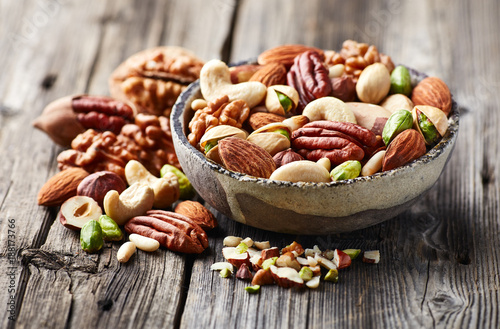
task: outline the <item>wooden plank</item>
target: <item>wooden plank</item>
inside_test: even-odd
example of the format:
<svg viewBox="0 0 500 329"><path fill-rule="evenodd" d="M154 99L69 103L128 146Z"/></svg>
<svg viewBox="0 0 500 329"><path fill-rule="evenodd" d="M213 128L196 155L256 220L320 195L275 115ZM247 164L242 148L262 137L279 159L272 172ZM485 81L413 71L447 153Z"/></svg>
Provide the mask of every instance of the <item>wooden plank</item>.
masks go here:
<svg viewBox="0 0 500 329"><path fill-rule="evenodd" d="M16 247L23 265L19 264L16 280L18 290L17 323L7 320L6 309L2 309L3 327L10 326L30 327L34 324L50 327L96 327L125 326L172 327L178 322L185 293L184 280L189 263L184 256L161 250L152 254L137 253L129 264L119 264L116 259L117 244L107 244L105 249L97 255L89 255L81 251L77 233L66 230L55 220L56 210L36 206L36 194L47 178L57 171L55 158L60 151L43 133L30 128L28 135L18 127L27 127L47 103L65 95L79 93L108 94L107 79L111 71L125 58L142 49L162 44L168 44L189 47L202 58L210 58L219 53L230 25L231 10L221 14L216 22L206 17L208 11L213 10L212 5L201 1L140 2L132 1L94 1L81 4L66 2L55 9L52 18L38 29L35 37L19 49L20 54L7 56L15 70L0 84L6 106L20 109L15 123L2 124L2 157L11 161L2 173L2 184L7 182L2 209L2 237L7 235L7 218L15 218L18 229ZM201 36L214 36L200 40L198 45L193 38L179 39L178 34L187 24L185 20L173 19L180 11L198 23L192 32ZM27 7L25 11L14 5L13 12L19 12L18 20L35 16L40 9L36 4L31 8ZM48 88L38 87L47 75L55 78ZM21 87L25 97L23 101L16 97ZM2 288L8 286L9 279L1 277ZM1 295L7 298L7 289L2 289ZM4 252L1 265L8 261ZM27 155L34 157L33 161L25 161ZM16 146L15 153L7 154L13 149L9 145Z"/></svg>
<svg viewBox="0 0 500 329"><path fill-rule="evenodd" d="M472 9L469 4L455 5L451 11L448 2L373 1L366 3L331 1L308 1L307 5L299 1L242 1L239 7L232 44L231 61L237 61L254 57L264 50L283 43L304 43L326 49L339 49L342 41L351 38L377 45L380 51L390 54L396 63L403 63L441 78L448 83L452 92L462 108L460 133L453 156L440 180L422 201L395 219L368 229L340 235L321 237L296 237L259 231L221 218L221 222L210 254L194 263L189 291L181 325L185 328L196 326L215 328L222 323L230 327L355 327L417 328L422 327L498 327L498 270L499 190L498 177L499 118L496 109L500 104L498 93L492 92L500 67L491 61L499 51L498 39L493 32L499 23L490 13L498 9L498 5L485 0ZM246 284L233 279L222 279L209 271L211 263L224 260L221 254L222 240L226 235L249 236L257 240L270 240L272 245L283 246L295 239L309 247L316 244L331 248L381 249L382 262L375 266L354 262L351 268L341 272L341 282L336 285L322 283L317 291L291 291L276 287L263 287L260 295L249 295L242 289ZM469 65L465 64L466 58L475 58Z"/></svg>

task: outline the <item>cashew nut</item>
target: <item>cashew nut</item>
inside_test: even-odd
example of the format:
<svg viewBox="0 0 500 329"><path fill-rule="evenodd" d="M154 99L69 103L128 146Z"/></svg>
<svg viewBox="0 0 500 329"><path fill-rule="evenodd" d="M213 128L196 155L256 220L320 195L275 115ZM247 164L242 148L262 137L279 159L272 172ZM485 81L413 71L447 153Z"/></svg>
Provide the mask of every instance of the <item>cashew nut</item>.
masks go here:
<svg viewBox="0 0 500 329"><path fill-rule="evenodd" d="M273 172L269 178L271 180L285 181L296 182L330 182L331 178L329 173L323 165L311 161L305 160L300 161L295 161L284 165L280 167Z"/></svg>
<svg viewBox="0 0 500 329"><path fill-rule="evenodd" d="M153 206L160 209L164 209L170 206L179 199L180 191L177 176L173 173L166 173L163 177L159 178L153 175L139 162L135 160L130 160L125 167L125 174L128 184L131 185L138 182L150 186L154 192L154 202Z"/></svg>
<svg viewBox="0 0 500 329"><path fill-rule="evenodd" d="M356 124L357 123L356 118L353 112L350 107L338 98L327 96L329 97L325 97L319 98L309 103L304 109L302 114L308 117L310 121L327 120L331 121L348 122Z"/></svg>
<svg viewBox="0 0 500 329"><path fill-rule="evenodd" d="M206 63L203 67L200 73L200 86L202 95L207 102L211 102L225 95L229 96L229 101L232 101L240 99L244 100L250 108L252 108L259 104L265 97L267 89L265 85L259 82L253 81L239 83L233 85L231 82L230 72L228 66L220 60L215 59Z"/></svg>
<svg viewBox="0 0 500 329"><path fill-rule="evenodd" d="M152 209L154 201L154 192L151 187L139 183L135 183L120 194L115 190L111 190L105 195L103 203L105 213L115 221L119 225L124 225L127 221L133 217L145 214L148 210Z"/></svg>

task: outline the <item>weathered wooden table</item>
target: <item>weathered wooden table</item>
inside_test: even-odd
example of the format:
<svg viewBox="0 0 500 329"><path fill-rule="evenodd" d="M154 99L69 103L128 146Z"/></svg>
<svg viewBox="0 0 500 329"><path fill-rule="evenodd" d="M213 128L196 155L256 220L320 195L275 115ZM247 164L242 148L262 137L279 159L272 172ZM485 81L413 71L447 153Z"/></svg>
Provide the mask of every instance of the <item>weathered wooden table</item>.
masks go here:
<svg viewBox="0 0 500 329"><path fill-rule="evenodd" d="M0 302L0 327L71 328L171 327L192 328L362 328L374 327L387 328L499 328L500 219L499 214L500 186L500 95L500 26L498 1L427 1L379 0L374 1L268 0L149 0L145 1L1 0L0 5ZM284 43L302 43L326 49L339 49L346 38L374 44L397 62L440 77L448 83L461 111L460 133L454 153L443 175L423 200L400 216L377 226L346 234L310 237L281 235L250 228L218 215L220 227L210 234L210 248L199 256L186 256L162 249L152 254L137 253L131 262L121 265L116 259L117 244L109 245L98 254L91 255L81 251L77 233L67 230L54 220L58 210L37 206L36 195L43 183L58 170L55 158L62 149L54 145L47 136L31 127L31 122L51 100L76 93L108 94L107 77L119 63L137 51L157 45L179 45L190 49L203 59L221 58L226 61L236 61L253 57L265 49ZM245 283L234 279L223 280L209 270L211 263L222 260L222 240L226 235L249 236L257 240L270 240L272 245L282 246L296 239L307 247L381 249L381 261L377 266L357 262L342 273L339 284L323 284L316 290L299 291L267 286L257 296L244 292Z"/></svg>

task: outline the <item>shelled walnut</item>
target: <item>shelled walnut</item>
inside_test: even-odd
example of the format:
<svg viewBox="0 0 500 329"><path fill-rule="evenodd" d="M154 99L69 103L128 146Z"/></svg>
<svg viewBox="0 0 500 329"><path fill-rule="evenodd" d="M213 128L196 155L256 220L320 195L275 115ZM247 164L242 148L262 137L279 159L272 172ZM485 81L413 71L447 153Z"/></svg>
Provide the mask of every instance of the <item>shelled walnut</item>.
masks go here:
<svg viewBox="0 0 500 329"><path fill-rule="evenodd" d="M179 167L171 138L171 133L169 127L169 119L165 117L157 117L153 115L138 114L135 119L135 124L126 124L118 135L108 131L101 133L90 129L79 135L71 142L72 149L61 152L57 158L59 169L63 170L72 167L81 167L89 172L93 172L106 170L114 172L123 177L125 164L131 160L138 160L153 174L159 177L161 168L165 164L171 164Z"/></svg>

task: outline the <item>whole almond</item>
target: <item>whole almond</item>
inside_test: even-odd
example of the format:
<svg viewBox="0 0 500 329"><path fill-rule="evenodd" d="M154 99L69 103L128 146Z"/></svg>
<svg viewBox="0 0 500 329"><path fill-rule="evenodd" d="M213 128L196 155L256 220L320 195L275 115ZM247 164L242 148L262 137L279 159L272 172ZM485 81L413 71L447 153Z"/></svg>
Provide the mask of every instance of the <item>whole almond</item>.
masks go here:
<svg viewBox="0 0 500 329"><path fill-rule="evenodd" d="M255 112L249 117L248 122L252 129L256 130L268 124L278 122L283 122L286 118L282 116L276 114L264 112Z"/></svg>
<svg viewBox="0 0 500 329"><path fill-rule="evenodd" d="M436 77L427 77L417 84L413 90L412 95L412 100L415 105L427 105L436 107L440 109L448 116L451 110L452 104L451 94L447 85L440 79Z"/></svg>
<svg viewBox="0 0 500 329"><path fill-rule="evenodd" d="M266 151L260 147L246 140L231 137L218 141L219 153L225 167L229 170L246 174L252 176L263 178L269 178L271 174L276 168L276 166L271 155Z"/></svg>
<svg viewBox="0 0 500 329"><path fill-rule="evenodd" d="M323 50L314 47L310 47L303 45L292 44L288 45L284 45L269 49L261 53L258 57L258 64L264 65L272 63L280 63L284 65L289 69L292 65L296 56L310 50L317 52L324 62L325 56Z"/></svg>
<svg viewBox="0 0 500 329"><path fill-rule="evenodd" d="M417 159L426 153L425 141L422 135L414 129L407 129L399 134L392 140L387 149L382 164L382 171L385 171L397 168Z"/></svg>
<svg viewBox="0 0 500 329"><path fill-rule="evenodd" d="M205 231L213 229L217 226L217 222L213 214L205 207L201 203L194 201L187 200L179 203L175 208L175 212L183 215L190 218L200 226Z"/></svg>
<svg viewBox="0 0 500 329"><path fill-rule="evenodd" d="M70 168L60 172L53 176L43 185L38 194L37 201L39 205L48 206L58 206L71 197L76 195L78 186L83 179L89 175L89 173L83 169L79 168Z"/></svg>
<svg viewBox="0 0 500 329"><path fill-rule="evenodd" d="M267 86L267 87L275 85L282 85L286 83L286 76L287 72L286 67L282 64L276 63L272 63L261 67L259 70L252 75L249 81L255 81L260 82Z"/></svg>

